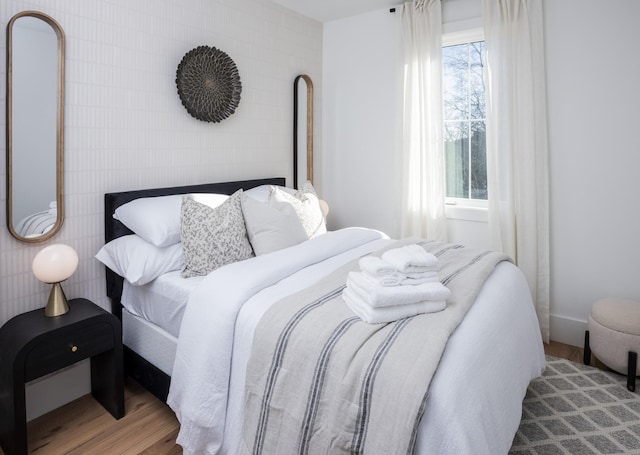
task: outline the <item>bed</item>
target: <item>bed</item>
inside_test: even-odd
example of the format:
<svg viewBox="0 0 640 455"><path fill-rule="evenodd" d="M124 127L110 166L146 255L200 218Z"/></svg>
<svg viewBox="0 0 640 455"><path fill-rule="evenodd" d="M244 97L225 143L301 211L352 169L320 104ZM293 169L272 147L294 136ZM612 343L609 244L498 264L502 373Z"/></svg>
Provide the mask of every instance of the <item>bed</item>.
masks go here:
<svg viewBox="0 0 640 455"><path fill-rule="evenodd" d="M295 246L220 268L208 276L183 279L177 270L170 271L143 285L134 285L107 267L107 294L112 300L112 312L122 319L126 372L162 400L168 401L183 425L178 441L185 447L185 453L247 453L252 450L246 436L251 419L244 414L252 405L249 398L253 377L261 375L248 367L261 341L254 339L254 334L262 335L265 320L279 302L296 299L297 295L353 267L362 256L376 254L397 244L378 231L354 228L329 233ZM507 454L520 421L522 402L529 382L543 371L545 363L539 329L527 284L517 267L507 261L499 261L486 279L462 321L450 336L422 401L417 408L418 416L413 440L408 447L418 454ZM105 194L105 244L133 232L112 216L116 209L136 199L180 194L215 193L230 195L240 189L248 190L269 185L284 187L284 178L264 179L112 193ZM212 322L200 316L210 311L207 302L240 301L226 320L217 309ZM203 348L212 360L191 358L189 353L208 342L216 345ZM277 264L287 264L282 275L274 275ZM207 420L205 432L191 422ZM360 453L382 453L366 447ZM289 451L283 445L278 453ZM250 268L241 270L245 261ZM188 414L196 407L195 417ZM202 389L200 396L192 391ZM312 447L307 453L318 453Z"/></svg>

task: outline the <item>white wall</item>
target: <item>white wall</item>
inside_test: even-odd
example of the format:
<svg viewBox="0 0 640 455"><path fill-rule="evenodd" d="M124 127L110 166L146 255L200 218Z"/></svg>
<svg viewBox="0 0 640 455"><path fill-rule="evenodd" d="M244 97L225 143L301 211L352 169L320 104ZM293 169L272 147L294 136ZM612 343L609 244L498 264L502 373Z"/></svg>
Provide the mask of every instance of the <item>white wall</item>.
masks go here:
<svg viewBox="0 0 640 455"><path fill-rule="evenodd" d="M321 149L322 25L265 0L3 0L0 4L0 27L4 30L11 17L19 11L33 9L47 13L58 21L66 34L65 221L61 232L44 244L30 245L16 241L5 228L0 228L0 325L16 314L45 306L49 287L35 280L30 268L33 257L46 244L64 242L75 248L80 258L79 270L63 285L68 298L85 297L106 308L110 305L105 292L104 269L93 257L104 241L103 194L107 192L142 188L276 176L291 178L292 158L292 85L296 75L307 72L314 81L316 97L315 142ZM180 103L175 84L176 69L184 54L199 45L215 46L229 54L238 67L243 87L240 105L232 116L217 124L201 122L191 117ZM6 171L4 158L0 163L0 226L6 226ZM6 61L6 33L0 35L0 61ZM5 155L5 128L0 128L0 154ZM5 87L6 66L0 66L0 86ZM5 125L5 109L0 109L0 124ZM0 104L5 105L5 93L0 92Z"/></svg>
<svg viewBox="0 0 640 455"><path fill-rule="evenodd" d="M640 299L637 259L640 255L640 216L633 206L640 195L636 175L640 166L640 147L634 133L640 123L640 92L636 88L640 65L636 45L640 40L640 30L635 23L640 15L640 2L629 0L606 2L595 0L544 0L549 123L551 196L551 339L581 346L590 307L594 300L608 295ZM386 9L325 24L323 68L324 96L324 159L323 178L324 196L332 206L331 221L335 227L364 224L395 234L394 210L389 188L393 178L394 112L395 73L392 67L398 63L399 29L394 16ZM476 25L481 14L480 0L446 0L443 4L445 31L469 24ZM450 240L482 246L487 234L486 223L455 220L449 224Z"/></svg>
<svg viewBox="0 0 640 455"><path fill-rule="evenodd" d="M640 193L637 183L640 166L640 146L636 137L640 120L640 93L637 89L640 64L637 49L640 36L637 20L640 16L640 2L629 0L606 2L595 0L548 0L544 2L549 123L551 182L552 313L557 317L552 322L552 332L557 340L571 342L581 335L582 324L571 322L586 320L592 301L608 295L640 299L638 259L640 255L640 214L636 208Z"/></svg>
<svg viewBox="0 0 640 455"><path fill-rule="evenodd" d="M400 44L398 33L393 33L397 19L386 9L324 24L323 55L323 75L324 91L322 119L323 123L323 198L329 202L331 210L328 220L330 227L340 227L357 225L375 228L390 233L394 232L393 205L392 195L389 190L393 174L394 160L392 152L394 146L396 87L394 83L399 62L397 49Z"/></svg>

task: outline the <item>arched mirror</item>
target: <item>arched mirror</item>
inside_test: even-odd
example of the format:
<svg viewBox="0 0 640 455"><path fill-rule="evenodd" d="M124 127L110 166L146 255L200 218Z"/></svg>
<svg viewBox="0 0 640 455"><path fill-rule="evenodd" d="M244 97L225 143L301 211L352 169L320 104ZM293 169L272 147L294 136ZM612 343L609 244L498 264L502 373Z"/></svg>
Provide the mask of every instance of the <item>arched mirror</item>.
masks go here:
<svg viewBox="0 0 640 455"><path fill-rule="evenodd" d="M17 13L9 22L7 29L7 226L12 235L21 241L34 242L47 240L60 230L64 217L63 185L64 105L64 59L65 39L63 30L54 19L43 13L32 11Z"/></svg>
<svg viewBox="0 0 640 455"><path fill-rule="evenodd" d="M294 81L294 122L293 145L293 172L294 188L299 188L299 186L308 180L313 184L313 84L311 78L307 75L298 75Z"/></svg>

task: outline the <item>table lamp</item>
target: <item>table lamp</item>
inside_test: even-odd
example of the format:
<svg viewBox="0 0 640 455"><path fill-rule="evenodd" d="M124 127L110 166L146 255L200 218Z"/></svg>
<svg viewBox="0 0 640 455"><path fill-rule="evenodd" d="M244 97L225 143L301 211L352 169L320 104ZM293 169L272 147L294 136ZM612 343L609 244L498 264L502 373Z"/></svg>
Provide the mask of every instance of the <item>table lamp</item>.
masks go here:
<svg viewBox="0 0 640 455"><path fill-rule="evenodd" d="M35 257L32 264L32 270L37 279L43 282L53 284L45 310L45 316L50 317L62 315L69 311L69 307L60 283L70 277L76 271L78 264L78 256L75 250L70 246L63 244L52 244L42 249Z"/></svg>
<svg viewBox="0 0 640 455"><path fill-rule="evenodd" d="M323 216L326 218L329 212L329 207L328 203L324 200L323 199L319 199L319 203Z"/></svg>

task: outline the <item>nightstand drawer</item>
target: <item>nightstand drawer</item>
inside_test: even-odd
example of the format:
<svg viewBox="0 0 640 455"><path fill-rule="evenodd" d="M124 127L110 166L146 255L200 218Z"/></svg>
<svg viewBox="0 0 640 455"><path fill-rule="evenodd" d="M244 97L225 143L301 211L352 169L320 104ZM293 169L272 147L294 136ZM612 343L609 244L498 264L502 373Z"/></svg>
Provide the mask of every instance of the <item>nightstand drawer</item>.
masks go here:
<svg viewBox="0 0 640 455"><path fill-rule="evenodd" d="M114 348L114 335L112 326L104 321L99 323L83 325L81 328L73 327L62 329L38 343L26 354L25 363L25 380L29 381L79 361Z"/></svg>

